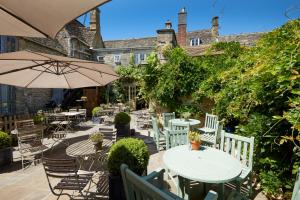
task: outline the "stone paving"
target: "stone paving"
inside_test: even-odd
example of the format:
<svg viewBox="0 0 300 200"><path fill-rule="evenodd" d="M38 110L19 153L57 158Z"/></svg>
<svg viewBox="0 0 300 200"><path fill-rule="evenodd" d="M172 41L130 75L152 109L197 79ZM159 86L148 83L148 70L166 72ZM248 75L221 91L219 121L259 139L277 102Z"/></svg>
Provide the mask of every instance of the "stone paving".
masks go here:
<svg viewBox="0 0 300 200"><path fill-rule="evenodd" d="M13 164L5 169L0 170L0 199L3 200L47 200L58 199L50 191L46 177L44 171L42 164L38 164L35 166L31 166L24 170L21 169L21 165L18 156L19 156L16 151L14 154L14 164ZM153 143L150 143L151 139L148 135L148 130L138 130L136 136L143 139L147 142L149 149L151 155L148 167L148 173L149 173L158 168L163 167L162 158L164 151L157 152L157 151ZM100 125L94 125L86 128L86 130L81 130L71 134L70 133L68 137L70 144L87 138L90 133L94 132L98 129ZM46 152L45 155L55 155L55 157L66 157L65 151L65 147L63 145L59 145L51 152ZM100 199L108 199L107 193L108 189L107 179L104 173L100 182L103 186L104 191ZM265 196L258 192L254 199L257 200L266 200ZM169 190L175 191L174 185L170 182L165 185L169 186ZM131 127L136 127L135 119L133 115ZM63 196L59 199L69 199L67 196ZM50 145L52 141L47 141Z"/></svg>

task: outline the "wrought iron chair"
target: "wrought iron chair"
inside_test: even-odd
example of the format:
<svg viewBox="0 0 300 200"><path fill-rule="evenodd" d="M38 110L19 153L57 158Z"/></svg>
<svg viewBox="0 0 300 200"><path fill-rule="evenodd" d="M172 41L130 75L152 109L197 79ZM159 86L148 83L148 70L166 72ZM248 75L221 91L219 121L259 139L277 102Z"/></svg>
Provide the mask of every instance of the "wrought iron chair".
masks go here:
<svg viewBox="0 0 300 200"><path fill-rule="evenodd" d="M241 162L242 166L243 166L241 175L240 175L236 181L237 182L236 186L239 193L241 192L241 185L247 181L248 189L247 193L249 197L251 197L252 191L252 169L253 161L254 141L254 137L250 137L250 138L238 135L227 133L223 130L221 133L221 145L220 150L225 152L229 154L234 157Z"/></svg>
<svg viewBox="0 0 300 200"><path fill-rule="evenodd" d="M123 164L121 166L121 171L124 188L126 197L127 200L140 200L144 199L155 200L181 200L182 198L168 191L163 188L163 179L164 169L159 169L153 172L147 176L141 177L136 174L129 169L127 165ZM207 195L204 200L217 200L218 195L215 191L210 191Z"/></svg>
<svg viewBox="0 0 300 200"><path fill-rule="evenodd" d="M67 195L70 199L74 199L76 197L83 197L84 199L88 198L90 194L89 191L94 173L88 173L78 174L78 167L75 159L52 159L44 157L42 161L49 186L52 193L59 198L63 195ZM72 194L63 191L71 191L74 193ZM78 194L74 194L75 191Z"/></svg>
<svg viewBox="0 0 300 200"><path fill-rule="evenodd" d="M29 166L32 163L36 164L35 163L38 157L39 156L43 157L43 150L44 152L47 148L48 149L45 145L44 146L42 141L43 139L43 126L35 126L33 120L24 120L16 122L16 125L19 151L21 155L22 169Z"/></svg>
<svg viewBox="0 0 300 200"><path fill-rule="evenodd" d="M87 110L85 109L79 109L78 111L82 113L79 115L80 122L85 122L87 118Z"/></svg>
<svg viewBox="0 0 300 200"><path fill-rule="evenodd" d="M163 127L169 127L169 120L174 119L175 119L175 112L171 112L173 113L162 113L163 121Z"/></svg>

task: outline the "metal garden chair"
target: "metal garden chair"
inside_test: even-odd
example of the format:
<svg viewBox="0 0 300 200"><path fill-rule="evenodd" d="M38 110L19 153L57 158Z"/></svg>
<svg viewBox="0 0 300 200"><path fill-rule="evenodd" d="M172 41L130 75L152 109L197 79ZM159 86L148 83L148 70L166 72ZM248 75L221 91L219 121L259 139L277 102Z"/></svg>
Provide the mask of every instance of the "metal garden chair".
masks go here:
<svg viewBox="0 0 300 200"><path fill-rule="evenodd" d="M43 130L44 130L43 126L35 126L33 120L24 120L16 122L16 125L19 151L21 156L22 168L23 169L33 163L35 164L35 162L39 156L43 157L43 151L47 149L47 147L43 144L42 139L43 141Z"/></svg>
<svg viewBox="0 0 300 200"><path fill-rule="evenodd" d="M159 151L162 146L164 148L166 144L166 138L163 132L158 128L158 125L157 118L153 116L151 117L152 125L152 130L150 130L150 134L153 135L153 138L156 144L157 150Z"/></svg>
<svg viewBox="0 0 300 200"><path fill-rule="evenodd" d="M221 133L221 145L220 149L234 157L240 161L243 167L241 175L240 175L236 181L237 190L240 194L241 190L241 185L247 181L248 188L248 196L251 197L252 189L252 169L253 161L254 141L254 137L250 137L250 138L233 134L227 133L223 130Z"/></svg>
<svg viewBox="0 0 300 200"><path fill-rule="evenodd" d="M63 195L65 195L72 199L79 197L82 197L87 200L90 194L89 191L94 173L88 173L78 174L78 167L75 159L52 159L43 157L43 164L47 179L51 192L56 196L58 196L57 200ZM72 191L68 193L64 191Z"/></svg>
<svg viewBox="0 0 300 200"><path fill-rule="evenodd" d="M175 119L175 112L171 112L173 113L162 113L163 121L163 127L169 127L169 120L174 119Z"/></svg>
<svg viewBox="0 0 300 200"><path fill-rule="evenodd" d="M127 165L123 164L121 166L121 171L123 182L126 198L128 200L141 200L145 199L150 200L182 200L182 198L168 191L163 188L163 179L164 169L159 169L153 172L147 176L141 177L136 174L129 169ZM205 200L217 200L218 195L215 191L210 191L205 198Z"/></svg>

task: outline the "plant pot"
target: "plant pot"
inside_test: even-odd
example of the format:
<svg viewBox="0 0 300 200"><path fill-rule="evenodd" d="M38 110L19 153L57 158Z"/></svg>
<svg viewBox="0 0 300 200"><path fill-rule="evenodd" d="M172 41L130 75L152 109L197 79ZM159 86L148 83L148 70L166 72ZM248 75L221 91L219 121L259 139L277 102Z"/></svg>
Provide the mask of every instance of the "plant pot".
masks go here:
<svg viewBox="0 0 300 200"><path fill-rule="evenodd" d="M0 167L2 167L10 164L14 161L13 160L12 148L10 147L4 149L0 149Z"/></svg>
<svg viewBox="0 0 300 200"><path fill-rule="evenodd" d="M130 128L130 123L126 123L128 124L116 124L115 127L117 130L117 137L128 137L132 134L129 133L131 133Z"/></svg>
<svg viewBox="0 0 300 200"><path fill-rule="evenodd" d="M199 142L191 141L191 149L194 150L199 150L200 146L201 143Z"/></svg>
<svg viewBox="0 0 300 200"><path fill-rule="evenodd" d="M103 141L99 142L94 142L92 141L93 144L96 151L101 150L102 149L102 145Z"/></svg>
<svg viewBox="0 0 300 200"><path fill-rule="evenodd" d="M123 184L122 177L121 175L114 175L110 173L108 177L109 177L109 199L112 200L126 200L124 188Z"/></svg>

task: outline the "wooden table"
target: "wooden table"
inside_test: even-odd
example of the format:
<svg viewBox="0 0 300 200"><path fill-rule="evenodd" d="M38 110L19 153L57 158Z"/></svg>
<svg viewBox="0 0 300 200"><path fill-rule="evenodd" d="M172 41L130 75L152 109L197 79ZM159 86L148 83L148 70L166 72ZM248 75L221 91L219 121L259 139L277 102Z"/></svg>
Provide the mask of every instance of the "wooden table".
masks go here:
<svg viewBox="0 0 300 200"><path fill-rule="evenodd" d="M179 187L181 195L187 200L189 195L188 187L184 187L184 185L189 185L189 180L199 181L205 183L219 183L221 187L220 188L219 198L220 196L221 200L224 196L224 183L229 182L237 178L241 174L242 170L242 164L238 160L226 153L217 149L209 147L203 147L199 150L190 150L189 145L182 145L170 149L165 152L163 156L163 161L167 168L172 171L179 175Z"/></svg>
<svg viewBox="0 0 300 200"><path fill-rule="evenodd" d="M89 170L91 169L95 162L95 161L99 160L100 156L101 156L107 152L109 148L112 144L112 140L106 139L103 140L102 149L103 150L96 150L95 147L90 139L87 139L73 144L68 147L67 146L66 153L67 155L73 157L77 159L80 165L80 169L82 168L83 164L84 161L92 158L93 160L89 168Z"/></svg>
<svg viewBox="0 0 300 200"><path fill-rule="evenodd" d="M188 126L193 127L198 126L200 123L200 121L195 119L190 119L186 120L178 118L174 119L169 120L169 124L171 124L171 126L175 126L186 127Z"/></svg>

